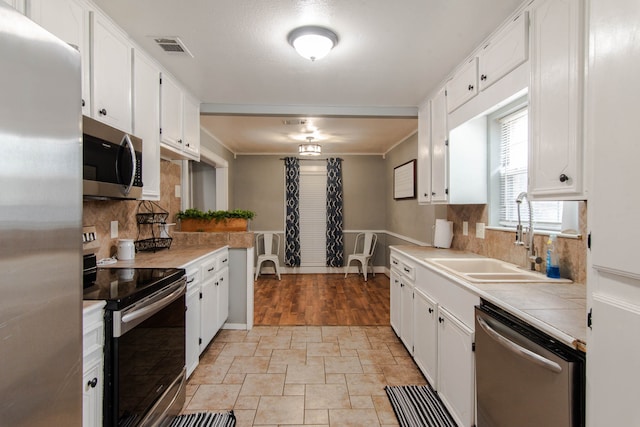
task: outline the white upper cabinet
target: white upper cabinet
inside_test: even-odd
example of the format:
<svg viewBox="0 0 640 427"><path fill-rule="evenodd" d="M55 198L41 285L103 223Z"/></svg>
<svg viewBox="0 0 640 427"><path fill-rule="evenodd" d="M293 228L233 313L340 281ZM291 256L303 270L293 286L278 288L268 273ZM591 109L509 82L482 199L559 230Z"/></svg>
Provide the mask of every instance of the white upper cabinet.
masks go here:
<svg viewBox="0 0 640 427"><path fill-rule="evenodd" d="M165 72L162 76L161 91L161 141L164 155L170 158L199 160L199 147L200 143L199 132L199 102L184 92L175 80Z"/></svg>
<svg viewBox="0 0 640 427"><path fill-rule="evenodd" d="M160 126L160 70L151 59L136 49L133 56L133 86L134 90L133 101L133 134L142 139L143 143L142 161L143 167L143 199L160 200L160 136L159 132Z"/></svg>
<svg viewBox="0 0 640 427"><path fill-rule="evenodd" d="M584 167L582 116L584 60L584 9L582 0L541 0L534 3L531 10L531 79L529 91L530 142L529 165L529 193L537 199L557 199L564 200L585 198L583 173Z"/></svg>
<svg viewBox="0 0 640 427"><path fill-rule="evenodd" d="M89 11L85 4L76 0L31 0L29 14L31 19L67 43L77 48L81 54L82 102L82 111L84 115L91 115L90 107L91 103L90 92L90 72Z"/></svg>
<svg viewBox="0 0 640 427"><path fill-rule="evenodd" d="M183 93L175 80L167 74L163 74L161 84L161 124L162 128L161 137L162 142L178 149L182 151L183 143L182 137L183 131L182 127L183 105Z"/></svg>
<svg viewBox="0 0 640 427"><path fill-rule="evenodd" d="M494 37L478 52L478 63L480 78L479 86L481 91L486 89L514 69L527 60L528 44L528 30L527 13L525 12L517 17L508 25Z"/></svg>
<svg viewBox="0 0 640 427"><path fill-rule="evenodd" d="M127 38L120 30L105 17L98 13L92 12L92 64L91 68L92 74L92 114L94 118L128 133L132 132L131 82L132 78L131 51L132 47Z"/></svg>
<svg viewBox="0 0 640 427"><path fill-rule="evenodd" d="M200 101L185 93L184 97L183 118L183 127L184 149L188 153L195 158L199 158L200 146Z"/></svg>
<svg viewBox="0 0 640 427"><path fill-rule="evenodd" d="M478 62L476 57L474 57L465 64L446 84L447 98L447 112L450 113L465 103L478 94Z"/></svg>
<svg viewBox="0 0 640 427"><path fill-rule="evenodd" d="M447 195L448 191L447 186L447 164L448 160L447 155L448 134L447 127L447 118L445 88L442 88L431 101L431 203L447 202Z"/></svg>
<svg viewBox="0 0 640 427"><path fill-rule="evenodd" d="M431 101L428 101L419 107L418 116L418 160L417 164L418 194L418 202L422 204L431 202L431 116Z"/></svg>

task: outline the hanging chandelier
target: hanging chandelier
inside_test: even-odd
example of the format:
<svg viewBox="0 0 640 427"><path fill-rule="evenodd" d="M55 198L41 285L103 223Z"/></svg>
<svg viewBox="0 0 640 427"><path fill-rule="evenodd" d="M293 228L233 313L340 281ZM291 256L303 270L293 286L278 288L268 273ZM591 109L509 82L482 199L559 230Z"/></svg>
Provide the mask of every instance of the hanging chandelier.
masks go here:
<svg viewBox="0 0 640 427"><path fill-rule="evenodd" d="M299 155L304 156L319 156L321 153L321 146L312 142L314 138L312 137L307 137L307 144L299 144Z"/></svg>

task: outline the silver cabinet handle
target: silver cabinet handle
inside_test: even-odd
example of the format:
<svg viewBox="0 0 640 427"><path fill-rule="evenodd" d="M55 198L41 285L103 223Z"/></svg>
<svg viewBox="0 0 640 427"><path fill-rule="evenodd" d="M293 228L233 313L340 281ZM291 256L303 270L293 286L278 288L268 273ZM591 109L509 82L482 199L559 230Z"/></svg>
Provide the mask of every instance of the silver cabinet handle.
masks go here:
<svg viewBox="0 0 640 427"><path fill-rule="evenodd" d="M500 334L496 331L483 319L479 316L476 316L478 323L481 327L491 338L513 353L536 364L553 372L558 373L562 372L562 367L558 364L513 342Z"/></svg>

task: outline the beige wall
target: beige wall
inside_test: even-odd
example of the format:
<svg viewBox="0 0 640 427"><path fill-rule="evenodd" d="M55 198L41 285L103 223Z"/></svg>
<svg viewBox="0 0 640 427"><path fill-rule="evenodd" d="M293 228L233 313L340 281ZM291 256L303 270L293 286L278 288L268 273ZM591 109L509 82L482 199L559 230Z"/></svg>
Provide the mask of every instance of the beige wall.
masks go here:
<svg viewBox="0 0 640 427"><path fill-rule="evenodd" d="M444 219L447 215L446 205L419 205L416 199L394 200L393 195L393 184L394 168L414 159L417 159L418 147L418 135L415 133L393 149L386 156L385 169L385 175L387 186L385 194L386 206L386 230L407 237L426 243L432 244L432 229L436 218ZM408 242L392 236L387 236L387 245L407 244ZM389 254L387 249L385 260L385 265L389 265Z"/></svg>

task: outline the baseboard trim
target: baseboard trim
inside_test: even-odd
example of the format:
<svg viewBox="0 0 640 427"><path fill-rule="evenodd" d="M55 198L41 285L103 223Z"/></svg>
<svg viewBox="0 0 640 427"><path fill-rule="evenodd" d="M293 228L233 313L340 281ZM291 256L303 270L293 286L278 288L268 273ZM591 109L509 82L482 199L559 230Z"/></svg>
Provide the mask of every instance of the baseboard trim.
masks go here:
<svg viewBox="0 0 640 427"><path fill-rule="evenodd" d="M329 267L317 266L295 267L286 267L280 266L280 274L345 274L345 267ZM267 266L261 268L261 275L274 275L276 270L272 267L265 267ZM384 266L374 266L373 269L374 273L379 273L387 275L388 269ZM349 274L358 273L358 269L357 266L350 266L348 272ZM254 270L254 278L255 276L255 268Z"/></svg>
<svg viewBox="0 0 640 427"><path fill-rule="evenodd" d="M230 330L247 330L247 324L235 323L225 323L222 327L221 329Z"/></svg>

